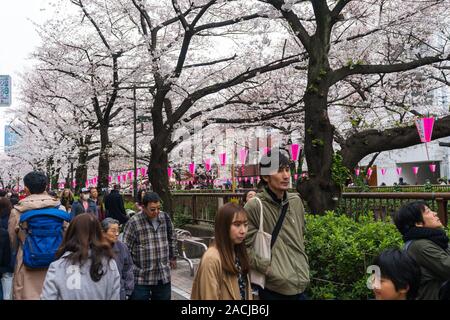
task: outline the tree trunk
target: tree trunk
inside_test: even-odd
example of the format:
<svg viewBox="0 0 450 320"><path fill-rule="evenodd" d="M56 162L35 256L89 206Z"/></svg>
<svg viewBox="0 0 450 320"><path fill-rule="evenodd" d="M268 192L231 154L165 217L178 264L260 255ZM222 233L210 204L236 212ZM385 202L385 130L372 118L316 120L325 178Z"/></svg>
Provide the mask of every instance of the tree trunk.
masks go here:
<svg viewBox="0 0 450 320"><path fill-rule="evenodd" d="M109 137L108 126L102 124L100 130L100 141L101 141L99 158L98 175L98 185L97 185L99 192L103 194L108 187L109 183L109 173L110 169L109 154L110 146Z"/></svg>
<svg viewBox="0 0 450 320"><path fill-rule="evenodd" d="M324 214L326 210L331 210L335 209L340 192L340 187L332 179L333 147L333 140L334 128L329 121L327 110L327 100L329 89L329 85L326 74L330 72L329 64L327 58L327 45L321 45L317 40L313 56L310 57L308 74L308 82L307 89L304 96L305 110L305 157L307 162L309 179L303 181L297 185L297 190L301 194L302 198L306 200L312 214Z"/></svg>
<svg viewBox="0 0 450 320"><path fill-rule="evenodd" d="M83 145L79 147L78 162L78 166L76 169L75 175L76 185L75 190L75 194L79 194L81 188L85 187L85 183L87 179L87 160L89 151L88 146L84 145Z"/></svg>
<svg viewBox="0 0 450 320"><path fill-rule="evenodd" d="M172 208L172 199L171 194L169 188L169 181L167 172L168 162L168 153L164 150L165 146L159 143L155 143L156 139L153 139L151 145L151 156L148 171L149 176L149 180L152 186L153 191L157 193L161 197L162 201L163 210L172 216L173 215Z"/></svg>

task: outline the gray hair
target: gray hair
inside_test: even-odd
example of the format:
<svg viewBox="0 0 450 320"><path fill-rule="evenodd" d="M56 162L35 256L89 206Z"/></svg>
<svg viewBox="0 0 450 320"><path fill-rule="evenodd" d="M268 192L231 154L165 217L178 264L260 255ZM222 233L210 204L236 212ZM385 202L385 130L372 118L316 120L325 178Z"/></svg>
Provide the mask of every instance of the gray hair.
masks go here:
<svg viewBox="0 0 450 320"><path fill-rule="evenodd" d="M101 225L104 232L107 232L111 225L114 224L118 224L119 226L119 221L115 219L109 217L102 220Z"/></svg>

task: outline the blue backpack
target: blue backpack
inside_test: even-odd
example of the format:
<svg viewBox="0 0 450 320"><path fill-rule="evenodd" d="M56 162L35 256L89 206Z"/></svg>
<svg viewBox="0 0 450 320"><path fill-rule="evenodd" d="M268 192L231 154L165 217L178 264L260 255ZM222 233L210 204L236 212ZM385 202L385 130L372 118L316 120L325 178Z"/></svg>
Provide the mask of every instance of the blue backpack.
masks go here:
<svg viewBox="0 0 450 320"><path fill-rule="evenodd" d="M20 224L22 228L22 222L27 222L27 227L22 229L27 233L23 245L23 263L30 268L47 268L55 259L56 252L62 241L63 235L63 222L71 220L71 216L64 211L53 208L45 208L43 209L31 210L24 213L20 216Z"/></svg>

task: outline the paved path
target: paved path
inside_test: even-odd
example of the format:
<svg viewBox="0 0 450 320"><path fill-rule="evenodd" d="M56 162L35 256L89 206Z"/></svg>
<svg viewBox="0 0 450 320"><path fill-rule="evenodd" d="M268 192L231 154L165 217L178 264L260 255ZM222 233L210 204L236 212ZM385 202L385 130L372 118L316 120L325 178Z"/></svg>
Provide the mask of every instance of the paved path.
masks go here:
<svg viewBox="0 0 450 320"><path fill-rule="evenodd" d="M190 273L189 263L183 260L179 259L177 261L177 268L172 271L171 276L172 296L172 300L189 300L190 298L191 290L194 277ZM195 267L199 263L200 259L192 259Z"/></svg>

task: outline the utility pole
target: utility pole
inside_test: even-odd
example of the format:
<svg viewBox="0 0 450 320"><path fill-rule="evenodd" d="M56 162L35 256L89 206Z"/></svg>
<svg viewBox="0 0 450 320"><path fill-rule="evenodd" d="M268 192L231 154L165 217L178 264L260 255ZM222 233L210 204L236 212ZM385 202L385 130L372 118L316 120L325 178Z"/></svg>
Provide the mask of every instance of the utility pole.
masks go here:
<svg viewBox="0 0 450 320"><path fill-rule="evenodd" d="M134 168L133 190L133 196L136 202L137 200L138 202L137 185L137 119L136 115L137 111L136 92L136 88L134 85L133 90L133 122L134 126L133 135L133 158L134 164L133 162Z"/></svg>

